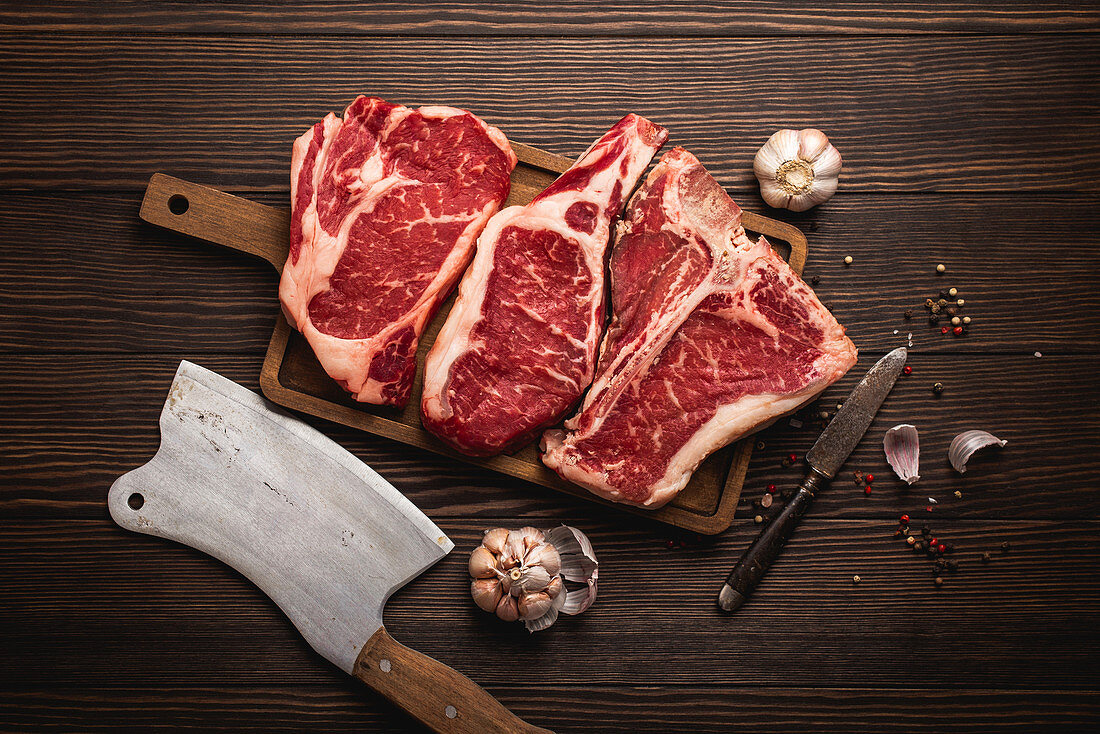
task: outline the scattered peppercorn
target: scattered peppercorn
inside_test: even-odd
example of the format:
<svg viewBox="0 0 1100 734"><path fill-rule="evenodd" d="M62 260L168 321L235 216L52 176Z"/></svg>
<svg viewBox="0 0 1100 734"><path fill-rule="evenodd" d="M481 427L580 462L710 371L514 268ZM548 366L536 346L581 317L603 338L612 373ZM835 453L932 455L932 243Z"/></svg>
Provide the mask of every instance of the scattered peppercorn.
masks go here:
<svg viewBox="0 0 1100 734"><path fill-rule="evenodd" d="M964 299L958 299L956 302L957 306L962 307L965 303Z"/></svg>
<svg viewBox="0 0 1100 734"><path fill-rule="evenodd" d="M947 335L946 334L948 333L949 329L947 326L941 328L941 334Z"/></svg>
<svg viewBox="0 0 1100 734"><path fill-rule="evenodd" d="M929 527L927 526L923 526L921 532L923 536L927 537L931 536L931 531Z"/></svg>
<svg viewBox="0 0 1100 734"><path fill-rule="evenodd" d="M939 298L941 299L938 299L937 304L941 309L947 306L947 300L943 298Z"/></svg>
<svg viewBox="0 0 1100 734"><path fill-rule="evenodd" d="M953 287L948 290L948 295L952 297L956 296L958 292L957 288Z"/></svg>
<svg viewBox="0 0 1100 734"><path fill-rule="evenodd" d="M872 483L874 480L874 475L872 474L867 474L865 477L865 481L868 483Z"/></svg>
<svg viewBox="0 0 1100 734"><path fill-rule="evenodd" d="M904 317L907 321L912 319L913 315L913 313L912 309L908 309L903 313Z"/></svg>
<svg viewBox="0 0 1100 734"><path fill-rule="evenodd" d="M851 265L853 261L853 257L849 255L844 258L844 261L845 265Z"/></svg>
<svg viewBox="0 0 1100 734"><path fill-rule="evenodd" d="M942 586L943 582L943 581L942 577L938 576L937 575L934 579L934 584L938 587Z"/></svg>
<svg viewBox="0 0 1100 734"><path fill-rule="evenodd" d="M762 450L766 447L764 446L766 445L764 441L758 441L756 444L756 449L758 450Z"/></svg>
<svg viewBox="0 0 1100 734"><path fill-rule="evenodd" d="M819 284L820 280L820 276L816 275L814 275L810 277L811 284L815 285Z"/></svg>
<svg viewBox="0 0 1100 734"><path fill-rule="evenodd" d="M963 495L961 491L957 490L954 492L954 496L958 499L961 499Z"/></svg>
<svg viewBox="0 0 1100 734"><path fill-rule="evenodd" d="M942 310L943 306L939 303L937 303L932 305L931 310L932 314L939 314Z"/></svg>
<svg viewBox="0 0 1100 734"><path fill-rule="evenodd" d="M959 336L963 334L964 333L964 329L960 326L956 326L953 330L953 332L955 336Z"/></svg>
<svg viewBox="0 0 1100 734"><path fill-rule="evenodd" d="M1001 544L1001 549L1003 552L1007 552L1011 547L1009 542L1007 541L1006 541Z"/></svg>
<svg viewBox="0 0 1100 734"><path fill-rule="evenodd" d="M788 455L788 459L791 464L796 463L798 459L797 455L795 453L791 453Z"/></svg>
<svg viewBox="0 0 1100 734"><path fill-rule="evenodd" d="M924 550L924 543L918 541L914 543L913 547L915 551L919 552Z"/></svg>
<svg viewBox="0 0 1100 734"><path fill-rule="evenodd" d="M981 557L982 562L985 563L989 563L992 559L992 555L988 552L984 552Z"/></svg>
<svg viewBox="0 0 1100 734"><path fill-rule="evenodd" d="M941 554L945 553L946 549L946 544L940 544L936 546L936 551Z"/></svg>
<svg viewBox="0 0 1100 734"><path fill-rule="evenodd" d="M908 524L910 521L910 517L908 514L904 514L900 516L900 522L903 524Z"/></svg>
<svg viewBox="0 0 1100 734"><path fill-rule="evenodd" d="M961 324L961 318L957 316L954 316L951 320L952 325L957 325Z"/></svg>
<svg viewBox="0 0 1100 734"><path fill-rule="evenodd" d="M937 315L933 314L929 316L929 324L931 325L935 325L939 322L939 318Z"/></svg>
<svg viewBox="0 0 1100 734"><path fill-rule="evenodd" d="M937 273L944 273L946 270L946 266L943 264L937 264L936 269Z"/></svg>
<svg viewBox="0 0 1100 734"><path fill-rule="evenodd" d="M857 585L861 582L861 579L859 575L854 575L852 578L853 583Z"/></svg>
<svg viewBox="0 0 1100 734"><path fill-rule="evenodd" d="M966 316L962 318L962 323L968 325L971 323L971 317L967 316Z"/></svg>
<svg viewBox="0 0 1100 734"><path fill-rule="evenodd" d="M917 542L915 536L908 536L906 540L906 541L909 545L913 546Z"/></svg>
<svg viewBox="0 0 1100 734"><path fill-rule="evenodd" d="M945 389L942 383L937 382L933 384L932 389L933 393L937 394L941 394Z"/></svg>
<svg viewBox="0 0 1100 734"><path fill-rule="evenodd" d="M865 491L865 495L871 495L872 493L872 489L870 486L866 486L864 490Z"/></svg>
<svg viewBox="0 0 1100 734"><path fill-rule="evenodd" d="M931 308L934 304L935 303L932 298L927 298L925 302L925 307L927 308Z"/></svg>
<svg viewBox="0 0 1100 734"><path fill-rule="evenodd" d="M764 519L761 515L757 514L754 518L754 523L759 525L763 523Z"/></svg>
<svg viewBox="0 0 1100 734"><path fill-rule="evenodd" d="M906 365L903 369L903 373L909 376L912 372L912 367L908 365Z"/></svg>
<svg viewBox="0 0 1100 734"><path fill-rule="evenodd" d="M946 311L948 315L953 317L957 314L957 310L956 308L952 306L947 306Z"/></svg>
<svg viewBox="0 0 1100 734"><path fill-rule="evenodd" d="M674 549L675 544L673 540L670 539L666 541L666 548L670 549Z"/></svg>

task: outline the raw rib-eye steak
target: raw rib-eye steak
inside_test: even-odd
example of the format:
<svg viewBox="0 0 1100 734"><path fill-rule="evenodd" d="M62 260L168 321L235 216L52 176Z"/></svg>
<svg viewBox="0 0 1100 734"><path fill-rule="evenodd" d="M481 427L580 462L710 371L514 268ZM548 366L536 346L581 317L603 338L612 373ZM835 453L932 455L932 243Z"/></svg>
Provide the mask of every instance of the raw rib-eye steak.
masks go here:
<svg viewBox="0 0 1100 734"><path fill-rule="evenodd" d="M438 105L414 109L360 96L346 110L342 121L331 113L294 142L292 160L292 216L289 254L278 291L285 315L307 339L324 370L360 402L403 406L408 400L415 376L417 343L425 327L468 264L478 235L509 194L511 172L517 159L504 135L467 111Z"/></svg>
<svg viewBox="0 0 1100 734"><path fill-rule="evenodd" d="M685 486L699 464L712 452L809 401L846 372L856 362L856 349L832 315L763 238L753 244L741 225L741 210L691 154L677 148L665 155L630 202L616 239L611 261L613 319L601 349L597 378L579 413L565 424L567 431L548 430L543 437L543 461L563 477L607 499L652 508L663 506Z"/></svg>
<svg viewBox="0 0 1100 734"><path fill-rule="evenodd" d="M461 282L458 297L426 360L421 416L425 427L458 450L471 455L486 456L508 451L534 439L542 429L560 419L576 403L593 376L604 316L604 261L611 225L636 182L668 135L664 129L634 114L624 117L567 171L525 207L510 207L494 216L479 239L475 259Z"/></svg>

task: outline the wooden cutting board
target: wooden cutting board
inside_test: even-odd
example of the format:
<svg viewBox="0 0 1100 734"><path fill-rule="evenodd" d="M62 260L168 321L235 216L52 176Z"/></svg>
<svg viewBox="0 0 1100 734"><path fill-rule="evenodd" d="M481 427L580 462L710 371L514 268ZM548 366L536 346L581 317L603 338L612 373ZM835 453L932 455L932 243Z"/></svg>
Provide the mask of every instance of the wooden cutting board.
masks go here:
<svg viewBox="0 0 1100 734"><path fill-rule="evenodd" d="M403 410L354 402L322 369L305 340L280 314L262 368L260 382L263 394L276 404L491 469L512 476L704 534L716 534L728 528L733 519L753 444L749 437L719 451L705 460L685 489L669 505L654 511L608 503L565 481L541 463L534 443L512 454L477 460L453 451L421 427L419 412L423 359L450 310L453 297L445 302L419 341L417 382L408 405ZM151 177L139 214L143 220L167 229L261 257L281 272L289 250L289 210L266 206L207 187L157 173ZM573 163L568 159L523 144L511 143L520 161L513 173L511 191L505 206L527 203ZM750 233L763 234L800 274L807 255L807 240L794 226L744 211L743 224Z"/></svg>

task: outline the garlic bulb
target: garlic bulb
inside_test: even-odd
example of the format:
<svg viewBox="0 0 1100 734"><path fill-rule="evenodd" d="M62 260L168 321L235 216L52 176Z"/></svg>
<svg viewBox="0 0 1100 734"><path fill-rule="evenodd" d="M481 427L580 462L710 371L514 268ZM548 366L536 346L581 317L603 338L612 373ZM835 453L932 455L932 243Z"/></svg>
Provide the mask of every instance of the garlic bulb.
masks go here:
<svg viewBox="0 0 1100 734"><path fill-rule="evenodd" d="M835 193L842 164L841 156L822 131L810 128L799 131L787 129L777 131L757 153L754 160L754 172L759 182L762 197L769 206L801 212L826 201Z"/></svg>
<svg viewBox="0 0 1100 734"><path fill-rule="evenodd" d="M590 541L578 530L564 525L545 533L530 526L515 531L499 528L487 531L480 545L471 553L468 568L471 578L471 596L479 608L509 622L522 619L530 632L547 628L555 622L559 613L578 614L588 608L595 599L598 566ZM587 587L574 591L566 591L563 577L567 580L584 583Z"/></svg>

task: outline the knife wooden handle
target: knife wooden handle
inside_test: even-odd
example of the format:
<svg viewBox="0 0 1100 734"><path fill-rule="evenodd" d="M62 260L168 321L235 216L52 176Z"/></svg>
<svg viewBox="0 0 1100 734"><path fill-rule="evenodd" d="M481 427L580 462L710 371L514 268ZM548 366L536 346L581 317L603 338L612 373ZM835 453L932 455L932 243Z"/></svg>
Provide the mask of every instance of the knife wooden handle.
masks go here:
<svg viewBox="0 0 1100 734"><path fill-rule="evenodd" d="M139 216L145 221L167 229L261 257L281 272L287 258L289 247L289 211L267 206L202 185L156 172L150 179L142 203Z"/></svg>
<svg viewBox="0 0 1100 734"><path fill-rule="evenodd" d="M745 602L764 574L776 558L785 543L809 507L820 484L828 478L812 468L798 491L782 510L760 534L743 555L729 576L718 597L718 604L724 611L733 612Z"/></svg>
<svg viewBox="0 0 1100 734"><path fill-rule="evenodd" d="M513 714L486 691L464 675L432 658L404 646L392 638L383 627L373 635L359 653L354 669L354 676L383 695L419 721L440 734L553 734L548 730L529 724Z"/></svg>

